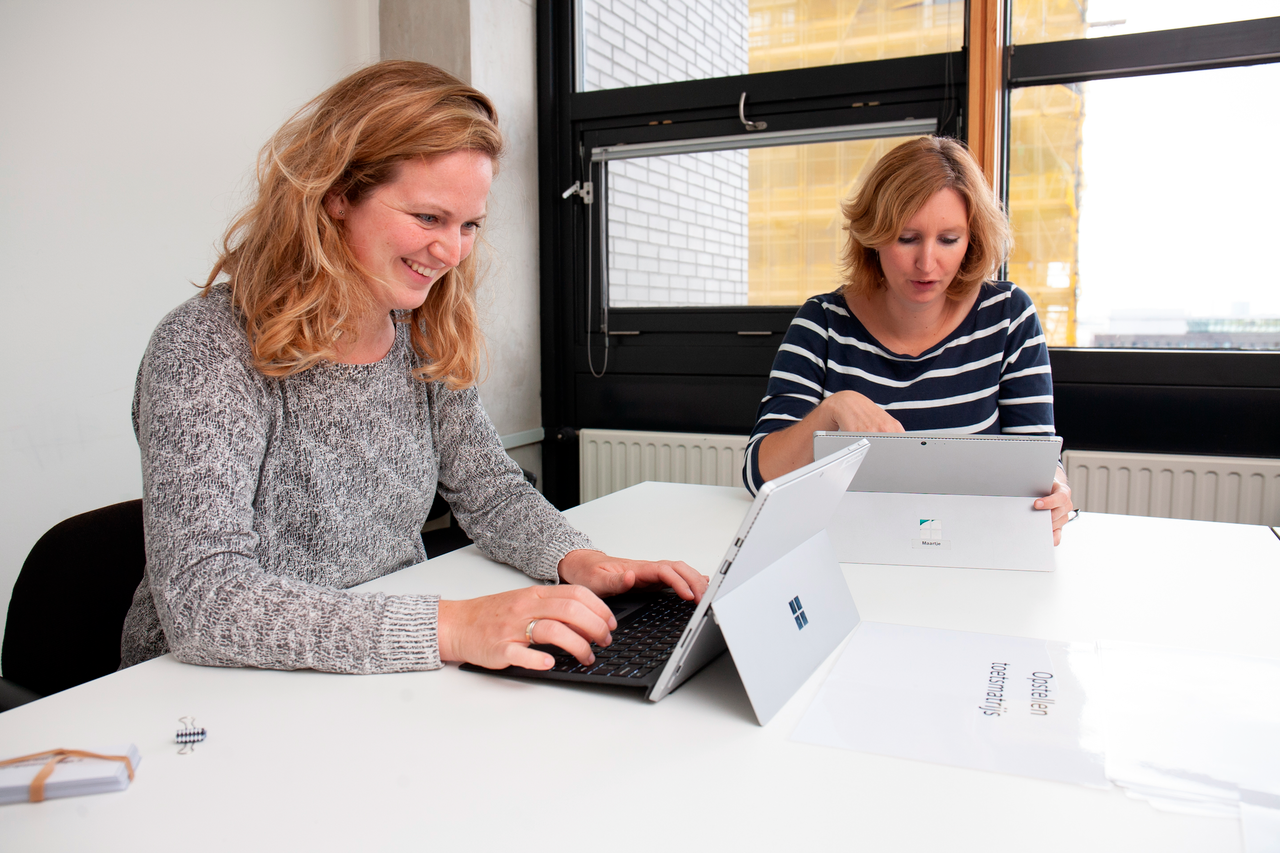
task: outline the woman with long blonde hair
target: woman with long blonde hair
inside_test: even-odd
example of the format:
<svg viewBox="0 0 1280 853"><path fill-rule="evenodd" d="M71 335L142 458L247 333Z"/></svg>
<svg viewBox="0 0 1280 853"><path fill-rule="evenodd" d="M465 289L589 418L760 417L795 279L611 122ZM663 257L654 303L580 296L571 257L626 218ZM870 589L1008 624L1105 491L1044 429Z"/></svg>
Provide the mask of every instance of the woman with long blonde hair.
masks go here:
<svg viewBox="0 0 1280 853"><path fill-rule="evenodd" d="M484 95L431 65L386 61L354 73L311 102L277 132L260 154L257 199L230 227L203 291L159 323L139 370L132 416L142 453L147 567L124 625L122 667L171 651L182 662L363 673L436 668L449 659L493 667L550 668L555 659L530 645L556 644L587 664L591 642L606 645L617 622L598 596L664 583L686 599L700 599L707 580L682 562L627 561L600 553L530 486L504 451L475 391L482 342L475 309L476 263L473 254L503 143L494 107ZM461 602L435 596L352 593L348 588L426 559L420 532L438 489L481 550L548 584Z"/></svg>
<svg viewBox="0 0 1280 853"><path fill-rule="evenodd" d="M1012 283L992 280L1012 248L1008 220L972 154L957 140L930 136L905 142L885 154L842 209L848 236L843 256L845 279L838 291L809 298L794 318L776 357L748 447L744 478L754 492L765 481L813 461L813 433L818 430L864 432L926 431L935 433L1053 435L1053 391L1046 342L1030 297ZM1065 474L1060 467L1050 494L1033 502L1036 509L1051 511L1055 545L1073 507Z"/></svg>

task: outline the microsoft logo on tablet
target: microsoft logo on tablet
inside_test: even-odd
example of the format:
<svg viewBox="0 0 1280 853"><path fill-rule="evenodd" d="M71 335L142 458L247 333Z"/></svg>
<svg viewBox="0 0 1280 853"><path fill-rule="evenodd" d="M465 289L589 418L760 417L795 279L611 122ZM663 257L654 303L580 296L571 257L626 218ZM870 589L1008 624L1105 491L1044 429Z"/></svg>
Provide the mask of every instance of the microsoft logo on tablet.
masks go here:
<svg viewBox="0 0 1280 853"><path fill-rule="evenodd" d="M799 596L797 596L788 603L796 624L799 631L801 630L810 622L804 612Z"/></svg>

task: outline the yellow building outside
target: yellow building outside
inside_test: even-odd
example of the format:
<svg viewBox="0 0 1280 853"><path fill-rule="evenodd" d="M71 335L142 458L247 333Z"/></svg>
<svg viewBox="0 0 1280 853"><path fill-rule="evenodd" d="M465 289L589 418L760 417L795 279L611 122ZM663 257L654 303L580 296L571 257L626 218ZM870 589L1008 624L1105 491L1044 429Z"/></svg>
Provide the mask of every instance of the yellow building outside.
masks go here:
<svg viewBox="0 0 1280 853"><path fill-rule="evenodd" d="M898 138L750 150L749 304L799 304L813 294L833 290L840 282L838 262L844 235L839 207L883 153L906 139ZM1008 276L1033 296L1051 345L1074 345L1082 99L1077 88L1054 86L1016 90L1011 100L1009 207L1016 242ZM751 73L947 52L963 45L964 2L940 0L750 0L750 64ZM1015 0L1014 43L1076 38L1084 34L1084 3L1073 0Z"/></svg>

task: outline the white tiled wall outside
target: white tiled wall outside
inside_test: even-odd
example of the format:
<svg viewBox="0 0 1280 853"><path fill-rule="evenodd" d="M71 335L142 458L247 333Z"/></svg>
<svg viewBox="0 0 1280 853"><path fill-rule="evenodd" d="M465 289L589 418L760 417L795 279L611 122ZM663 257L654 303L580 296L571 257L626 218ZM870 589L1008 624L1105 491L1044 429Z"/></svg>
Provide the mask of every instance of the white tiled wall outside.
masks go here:
<svg viewBox="0 0 1280 853"><path fill-rule="evenodd" d="M746 74L748 70L748 0L582 0L583 78L578 89L588 91Z"/></svg>
<svg viewBox="0 0 1280 853"><path fill-rule="evenodd" d="M748 289L747 246L748 234L747 211L748 155L746 151L723 151L610 162L609 167L609 289L611 306L746 304Z"/></svg>
<svg viewBox="0 0 1280 853"><path fill-rule="evenodd" d="M611 306L746 304L748 284L748 152L723 151L611 161L608 165L609 293ZM748 3L743 0L586 0L582 3L584 46L584 91L743 74L747 72Z"/></svg>

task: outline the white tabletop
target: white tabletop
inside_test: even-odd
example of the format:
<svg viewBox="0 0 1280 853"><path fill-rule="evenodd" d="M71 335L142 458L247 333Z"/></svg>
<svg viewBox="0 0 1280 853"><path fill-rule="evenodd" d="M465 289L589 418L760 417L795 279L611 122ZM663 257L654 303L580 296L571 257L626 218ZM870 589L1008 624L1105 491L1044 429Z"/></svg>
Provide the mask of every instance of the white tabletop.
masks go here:
<svg viewBox="0 0 1280 853"><path fill-rule="evenodd" d="M134 741L144 758L128 792L0 807L0 849L13 850L421 849L445 847L510 851L598 849L785 849L950 850L1239 851L1239 822L1163 814L1125 794L793 743L787 739L834 657L767 727L758 726L727 654L657 705L633 691L506 680L456 669L366 677L185 666L165 657L0 715L0 757L59 747L90 749ZM1068 526L1054 574L848 565L844 568L863 619L1066 640L1131 640L1212 651L1280 657L1280 633L1273 606L1280 597L1280 542L1267 527L1086 514ZM741 489L648 483L571 510L568 516L604 550L629 556L680 558L710 572L750 503ZM527 579L468 548L376 581L367 589L473 596L525 584ZM193 715L210 735L191 755L177 756L172 736L182 715Z"/></svg>

